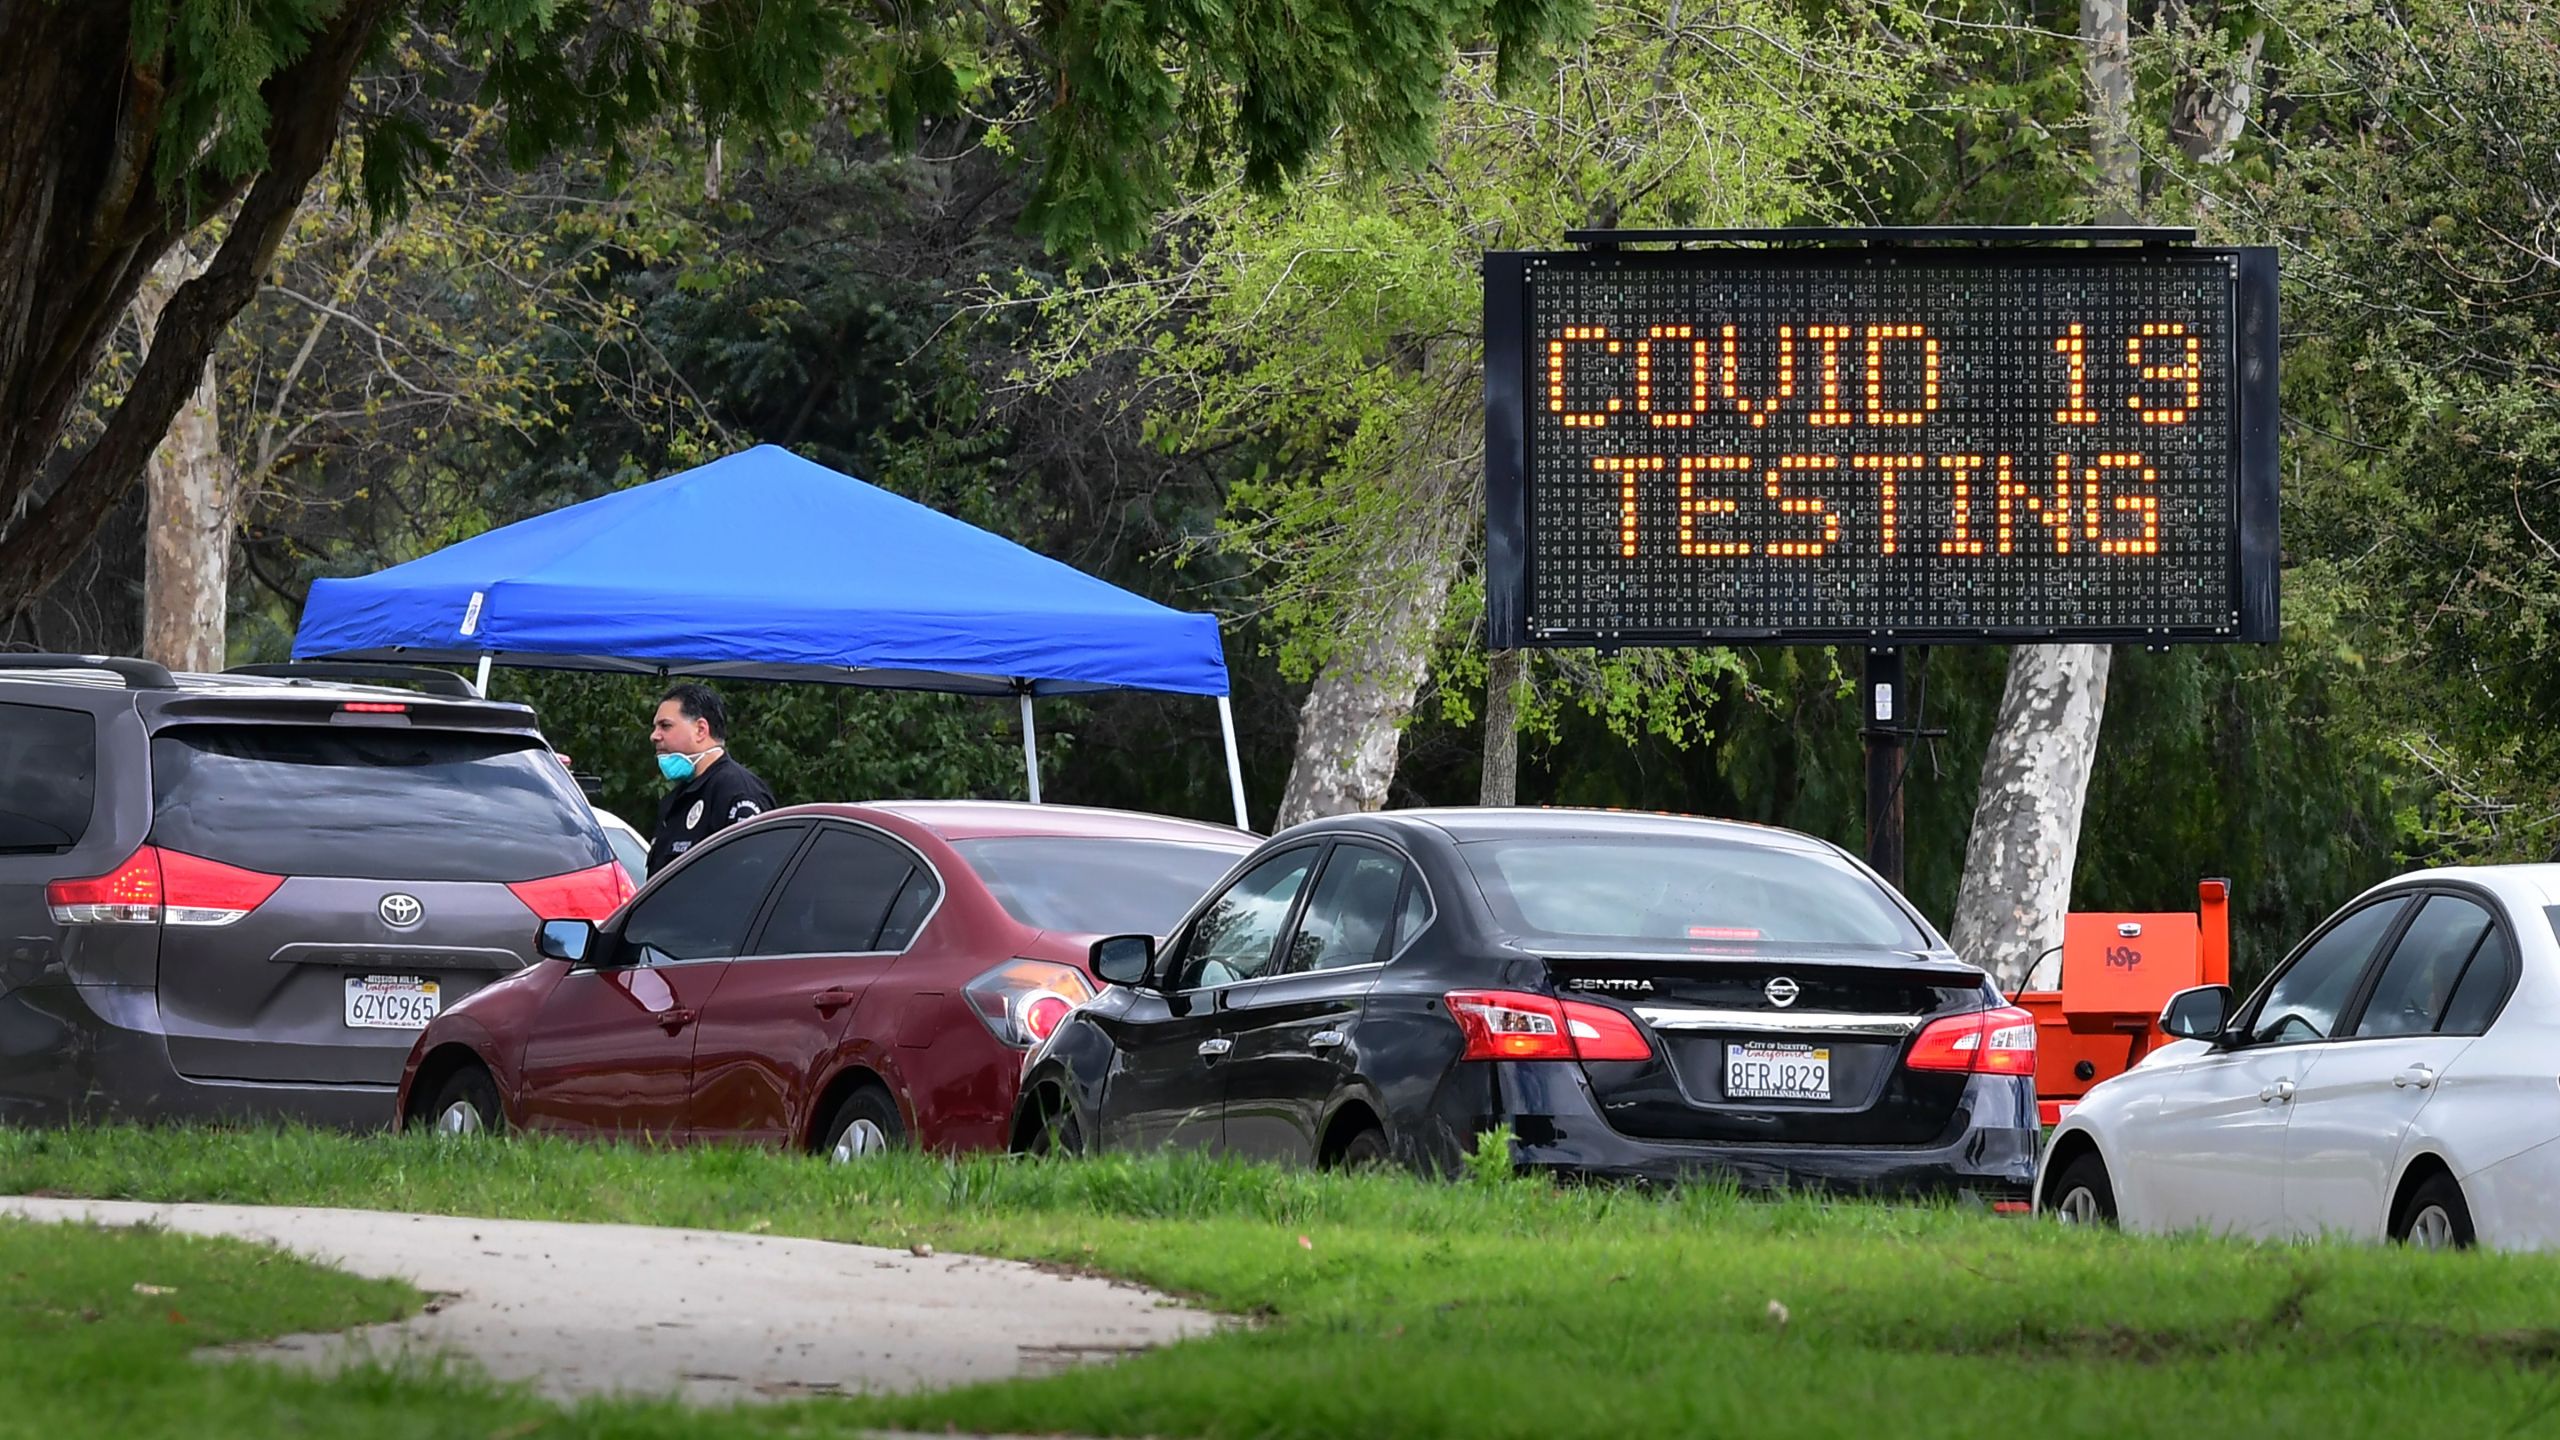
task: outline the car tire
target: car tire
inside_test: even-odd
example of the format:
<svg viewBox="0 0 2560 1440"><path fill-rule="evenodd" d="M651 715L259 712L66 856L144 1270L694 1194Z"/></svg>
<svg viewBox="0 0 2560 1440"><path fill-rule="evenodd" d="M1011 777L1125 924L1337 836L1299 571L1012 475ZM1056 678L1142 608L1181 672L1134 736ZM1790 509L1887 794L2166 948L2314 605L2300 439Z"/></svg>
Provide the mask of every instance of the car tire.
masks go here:
<svg viewBox="0 0 2560 1440"><path fill-rule="evenodd" d="M1388 1168L1392 1160L1383 1130L1374 1125L1359 1131L1346 1142L1336 1157L1333 1168L1345 1171L1370 1171Z"/></svg>
<svg viewBox="0 0 2560 1440"><path fill-rule="evenodd" d="M2476 1244L2476 1230L2460 1185L2449 1175L2439 1171L2420 1184L2402 1203L2392 1222L2391 1237L2397 1243L2420 1249L2470 1249Z"/></svg>
<svg viewBox="0 0 2560 1440"><path fill-rule="evenodd" d="M874 1083L857 1088L839 1105L824 1134L818 1153L834 1164L858 1163L906 1146L906 1132L894 1100L887 1091Z"/></svg>
<svg viewBox="0 0 2560 1440"><path fill-rule="evenodd" d="M2114 1228L2118 1223L2118 1212L2110 1178L2102 1158L2093 1150L2080 1154L2062 1169L2048 1190L2047 1212L2062 1224Z"/></svg>
<svg viewBox="0 0 2560 1440"><path fill-rule="evenodd" d="M475 1063L465 1065L441 1082L423 1117L429 1130L442 1135L469 1136L503 1134L507 1125L494 1080L487 1068Z"/></svg>
<svg viewBox="0 0 2560 1440"><path fill-rule="evenodd" d="M1032 1155L1077 1158L1086 1154L1087 1144L1081 1117L1072 1101L1058 1087L1048 1087L1041 1120L1031 1136L1027 1152Z"/></svg>

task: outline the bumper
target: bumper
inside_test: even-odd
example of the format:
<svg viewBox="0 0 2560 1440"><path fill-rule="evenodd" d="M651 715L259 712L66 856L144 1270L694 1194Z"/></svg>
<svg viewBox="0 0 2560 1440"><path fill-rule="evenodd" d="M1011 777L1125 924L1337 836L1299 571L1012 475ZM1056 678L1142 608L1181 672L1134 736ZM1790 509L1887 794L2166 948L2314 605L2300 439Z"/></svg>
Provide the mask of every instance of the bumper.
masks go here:
<svg viewBox="0 0 2560 1440"><path fill-rule="evenodd" d="M177 1073L158 1023L157 996L147 987L61 985L23 988L0 993L0 1125L46 1126L105 1121L293 1121L351 1130L386 1128L395 1117L393 1085L322 1085L199 1080Z"/></svg>
<svg viewBox="0 0 2560 1440"><path fill-rule="evenodd" d="M1578 1065L1501 1064L1493 1066L1494 1112L1479 1129L1506 1123L1514 1134L1513 1159L1520 1168L1584 1177L1640 1181L1729 1180L1749 1189L1809 1189L1881 1195L1970 1195L1993 1200L2026 1199L2032 1191L2040 1139L2032 1082L2024 1077L1974 1076L1946 1132L1929 1144L1910 1146L1735 1145L1656 1140L1623 1135L1607 1124Z"/></svg>

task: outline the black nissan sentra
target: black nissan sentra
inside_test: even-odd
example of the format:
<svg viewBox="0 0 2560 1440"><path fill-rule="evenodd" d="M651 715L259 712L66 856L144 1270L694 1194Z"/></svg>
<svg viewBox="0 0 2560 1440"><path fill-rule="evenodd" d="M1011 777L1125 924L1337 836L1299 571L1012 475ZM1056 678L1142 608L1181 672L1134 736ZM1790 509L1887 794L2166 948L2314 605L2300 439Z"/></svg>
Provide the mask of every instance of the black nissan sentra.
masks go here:
<svg viewBox="0 0 2560 1440"><path fill-rule="evenodd" d="M1012 1138L1022 1151L1143 1151L1170 1144L1321 1165L1390 1161L1427 1173L1451 1173L1484 1132L1507 1125L1519 1167L1613 1177L1731 1176L1744 1183L2023 1196L2035 1163L2034 1028L1889 885L1834 845L1787 830L1676 816L1567 810L1444 809L1343 816L1295 827L1262 844L1163 939L1123 935L1093 946L1094 969L1111 986L1072 1014L1028 1062Z"/></svg>

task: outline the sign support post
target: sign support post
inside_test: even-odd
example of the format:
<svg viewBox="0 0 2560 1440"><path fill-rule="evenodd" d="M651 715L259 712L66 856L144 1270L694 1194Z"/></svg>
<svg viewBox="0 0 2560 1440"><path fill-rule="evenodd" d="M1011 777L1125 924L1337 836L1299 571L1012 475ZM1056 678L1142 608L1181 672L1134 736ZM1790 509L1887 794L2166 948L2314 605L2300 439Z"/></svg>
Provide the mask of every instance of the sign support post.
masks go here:
<svg viewBox="0 0 2560 1440"><path fill-rule="evenodd" d="M1902 651L1893 647L1876 647L1866 650L1862 687L1866 807L1866 862L1898 890L1903 884L1905 869L1903 776L1906 764L1904 709L1908 704Z"/></svg>

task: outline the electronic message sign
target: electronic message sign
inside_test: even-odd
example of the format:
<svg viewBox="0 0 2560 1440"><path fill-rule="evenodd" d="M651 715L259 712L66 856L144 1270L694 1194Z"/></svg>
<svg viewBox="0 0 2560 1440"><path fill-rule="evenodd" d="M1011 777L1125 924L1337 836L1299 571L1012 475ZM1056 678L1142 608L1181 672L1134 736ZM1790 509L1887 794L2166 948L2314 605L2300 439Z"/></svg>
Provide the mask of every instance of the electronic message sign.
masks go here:
<svg viewBox="0 0 2560 1440"><path fill-rule="evenodd" d="M2174 642L2276 638L2275 265L2272 251L2153 245L2129 248L1591 251L1486 256L1489 638L1493 644L1674 644L1701 641L1999 642L2038 639Z"/></svg>

